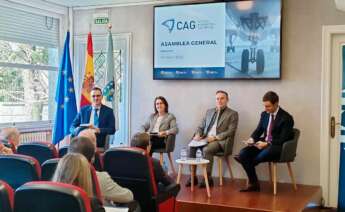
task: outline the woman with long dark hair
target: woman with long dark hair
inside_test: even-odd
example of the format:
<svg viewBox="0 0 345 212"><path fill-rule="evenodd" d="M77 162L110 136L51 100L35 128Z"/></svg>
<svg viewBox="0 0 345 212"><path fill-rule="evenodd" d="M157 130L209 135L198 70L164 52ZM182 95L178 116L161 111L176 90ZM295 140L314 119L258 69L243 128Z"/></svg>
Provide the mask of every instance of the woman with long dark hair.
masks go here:
<svg viewBox="0 0 345 212"><path fill-rule="evenodd" d="M175 116L171 113L169 113L169 106L167 100L162 96L157 96L154 101L154 113L151 114L148 119L142 127L142 131L147 132L151 134L151 154L154 149L158 149L165 148L165 145L164 141L167 136L171 135L175 135L178 133L178 129Z"/></svg>

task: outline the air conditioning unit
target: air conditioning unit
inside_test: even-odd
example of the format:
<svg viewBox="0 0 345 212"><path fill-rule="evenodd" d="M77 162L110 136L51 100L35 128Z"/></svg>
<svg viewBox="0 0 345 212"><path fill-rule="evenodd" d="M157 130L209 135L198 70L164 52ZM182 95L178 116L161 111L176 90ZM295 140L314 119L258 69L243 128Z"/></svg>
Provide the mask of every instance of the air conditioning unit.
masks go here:
<svg viewBox="0 0 345 212"><path fill-rule="evenodd" d="M345 11L345 0L335 0L336 7L338 10Z"/></svg>

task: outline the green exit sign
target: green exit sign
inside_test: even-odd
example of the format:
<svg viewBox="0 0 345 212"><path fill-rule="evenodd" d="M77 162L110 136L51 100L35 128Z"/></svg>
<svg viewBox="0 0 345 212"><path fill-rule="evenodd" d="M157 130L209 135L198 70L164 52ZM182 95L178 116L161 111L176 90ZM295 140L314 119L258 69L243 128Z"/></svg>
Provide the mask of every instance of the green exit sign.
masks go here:
<svg viewBox="0 0 345 212"><path fill-rule="evenodd" d="M107 17L98 17L94 19L94 24L108 24L109 22L109 18Z"/></svg>

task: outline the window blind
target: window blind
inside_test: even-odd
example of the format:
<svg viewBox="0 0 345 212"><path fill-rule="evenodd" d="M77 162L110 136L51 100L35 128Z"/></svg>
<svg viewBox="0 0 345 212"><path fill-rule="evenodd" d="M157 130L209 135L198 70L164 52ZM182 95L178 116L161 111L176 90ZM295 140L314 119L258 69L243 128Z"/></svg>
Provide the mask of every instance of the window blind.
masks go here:
<svg viewBox="0 0 345 212"><path fill-rule="evenodd" d="M55 48L59 46L59 20L55 18L50 17L32 13L8 7L2 6L0 8L0 40L4 40L13 42L34 44L39 46L50 47L55 47Z"/></svg>

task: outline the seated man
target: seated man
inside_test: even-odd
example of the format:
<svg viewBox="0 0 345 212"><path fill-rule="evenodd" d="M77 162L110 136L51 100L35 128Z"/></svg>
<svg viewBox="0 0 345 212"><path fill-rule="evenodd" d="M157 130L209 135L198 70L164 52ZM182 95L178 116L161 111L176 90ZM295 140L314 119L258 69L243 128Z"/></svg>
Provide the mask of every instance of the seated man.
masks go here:
<svg viewBox="0 0 345 212"><path fill-rule="evenodd" d="M5 147L9 148L11 151L11 152L16 149L20 142L20 134L17 128L11 127L7 128L3 128L0 133L0 137L1 141Z"/></svg>
<svg viewBox="0 0 345 212"><path fill-rule="evenodd" d="M216 92L216 107L211 109L207 110L206 114L196 131L193 140L198 141L205 139L207 140L207 144L202 147L204 158L211 162L207 165L208 182L210 186L213 186L212 174L213 158L216 153L224 151L225 145L228 141L228 143L234 143L234 138L238 123L238 113L227 106L229 99L227 92L220 90ZM189 153L189 157L194 158L196 157L197 148L191 146ZM199 185L199 187L206 187L204 179ZM191 179L189 179L186 184L187 187L191 185ZM197 185L198 181L197 176L194 181ZM196 168L193 170L195 171L194 176L196 176Z"/></svg>
<svg viewBox="0 0 345 212"><path fill-rule="evenodd" d="M132 192L128 189L122 187L113 181L109 174L106 172L101 172L95 171L100 185L100 188L103 198L108 201L112 201L116 203L127 203L133 201L133 196ZM79 136L72 139L69 149L69 152L75 153L79 153L85 156L89 162L93 162L96 149L96 137L91 129L88 129L81 132L80 134L85 136Z"/></svg>
<svg viewBox="0 0 345 212"><path fill-rule="evenodd" d="M263 97L263 103L265 110L261 113L261 117L258 125L249 139L244 142L248 145L241 150L238 156L235 156L235 160L239 162L242 165L248 176L249 184L247 188L240 190L241 192L260 191L258 180L255 169L255 166L262 162L265 162L279 159L281 154L283 143L293 138L293 128L294 122L293 117L279 106L279 97L275 92L269 91Z"/></svg>
<svg viewBox="0 0 345 212"><path fill-rule="evenodd" d="M97 147L104 148L105 144L106 136L110 135L115 133L115 119L114 114L112 109L102 104L102 100L103 98L101 89L95 86L91 91L92 102L92 106L86 106L80 109L80 111L77 115L72 123L70 130L72 136L78 135L80 131L86 128L93 129L96 135L97 139Z"/></svg>
<svg viewBox="0 0 345 212"><path fill-rule="evenodd" d="M159 160L155 158L152 158L154 173L156 182L160 191L165 190L163 189L173 183L175 183L173 179L167 175L160 164ZM142 149L147 150L148 154L150 151L150 138L149 134L145 133L136 133L131 140L131 146L133 147L137 147Z"/></svg>

